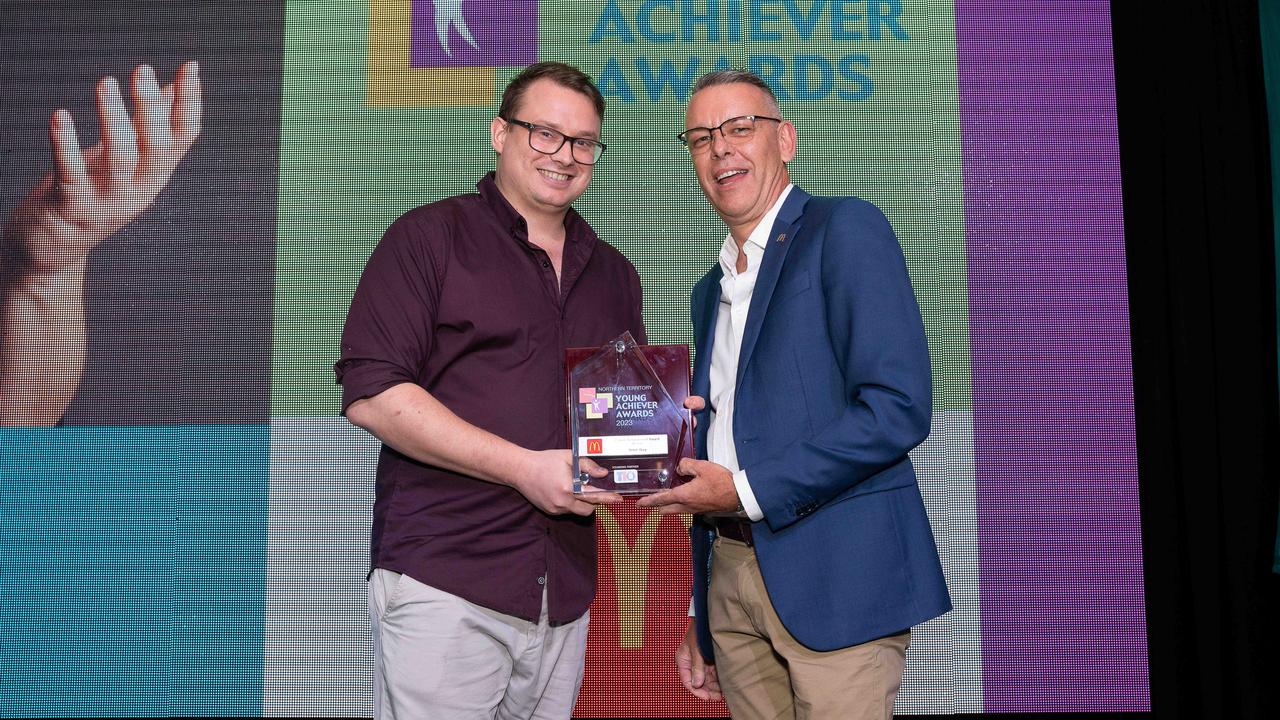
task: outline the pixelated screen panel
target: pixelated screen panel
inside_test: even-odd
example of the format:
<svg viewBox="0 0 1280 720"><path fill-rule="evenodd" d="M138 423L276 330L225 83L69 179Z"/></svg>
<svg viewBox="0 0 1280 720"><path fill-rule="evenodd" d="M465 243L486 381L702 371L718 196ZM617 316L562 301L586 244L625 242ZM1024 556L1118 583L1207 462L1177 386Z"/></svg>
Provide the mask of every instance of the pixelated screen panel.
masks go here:
<svg viewBox="0 0 1280 720"><path fill-rule="evenodd" d="M1118 711L1149 709L1127 307L1109 13L1107 3L766 0L373 0L194 7L163 3L7 5L3 36L6 156L0 210L10 220L52 166L48 130L54 109L67 108L88 159L100 136L94 87L100 77L119 77L128 110L132 68L150 62L163 86L188 59L200 61L202 133L151 204L88 251L83 286L85 364L54 430L32 419L0 432L5 603L15 611L0 644L1 715L144 714L357 716L371 713L371 656L364 583L377 442L339 417L332 367L346 310L364 261L387 225L407 208L473 189L494 162L487 135L503 86L527 62L556 59L577 65L595 77L606 98L605 154L577 208L604 238L631 258L644 281L646 322L652 342L691 342L688 291L716 259L726 230L701 195L677 135L692 81L714 67L749 67L770 82L800 137L791 177L811 194L859 195L885 210L903 247L930 341L935 397L932 435L912 453L956 610L915 630L897 712ZM680 685L670 658L685 628L689 588L686 525L626 506L599 512L600 574L579 717L725 716L725 706L693 700ZM46 397L39 381L66 371L53 362L36 379L0 387L29 406ZM26 278L10 260L4 275L9 303ZM460 14L441 39L436 17L456 4ZM22 313L7 312L6 330L21 326ZM6 248L32 240L9 232Z"/></svg>

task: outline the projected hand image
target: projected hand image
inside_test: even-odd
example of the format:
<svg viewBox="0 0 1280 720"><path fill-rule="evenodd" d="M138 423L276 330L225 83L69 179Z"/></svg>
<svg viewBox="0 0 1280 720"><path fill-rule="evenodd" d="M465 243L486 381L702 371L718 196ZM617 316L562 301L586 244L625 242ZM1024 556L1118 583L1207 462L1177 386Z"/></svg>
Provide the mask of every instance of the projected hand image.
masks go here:
<svg viewBox="0 0 1280 720"><path fill-rule="evenodd" d="M96 98L101 140L82 152L73 118L65 109L54 112L49 129L54 167L19 204L5 224L0 256L0 425L52 426L61 418L80 383L85 359L84 278L88 253L148 209L201 133L202 103L198 63L191 60L180 67L173 83L161 87L151 66L139 65L130 76L133 116L127 112L118 82L109 76L97 83Z"/></svg>
<svg viewBox="0 0 1280 720"><path fill-rule="evenodd" d="M462 11L463 0L437 0L435 4L435 27L439 43L446 55L453 56L450 47L450 28L455 29L464 40L474 49L479 50L479 46L473 36L467 24Z"/></svg>

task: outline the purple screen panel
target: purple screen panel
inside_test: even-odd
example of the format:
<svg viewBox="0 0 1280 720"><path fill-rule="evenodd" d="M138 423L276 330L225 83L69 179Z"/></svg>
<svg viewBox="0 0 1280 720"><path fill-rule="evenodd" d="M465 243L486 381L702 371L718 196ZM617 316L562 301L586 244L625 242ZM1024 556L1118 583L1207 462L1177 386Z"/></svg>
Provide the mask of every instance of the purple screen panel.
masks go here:
<svg viewBox="0 0 1280 720"><path fill-rule="evenodd" d="M1125 256L1109 6L1106 2L960 1L955 4L967 236L985 710L990 711L1141 711L1150 709Z"/></svg>

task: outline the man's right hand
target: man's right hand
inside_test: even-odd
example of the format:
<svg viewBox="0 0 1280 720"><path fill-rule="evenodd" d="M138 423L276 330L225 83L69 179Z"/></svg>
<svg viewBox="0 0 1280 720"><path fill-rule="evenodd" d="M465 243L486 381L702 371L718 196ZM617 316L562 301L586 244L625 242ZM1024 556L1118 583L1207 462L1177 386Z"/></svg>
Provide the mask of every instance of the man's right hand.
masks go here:
<svg viewBox="0 0 1280 720"><path fill-rule="evenodd" d="M6 233L8 243L16 243L25 260L24 272L39 277L82 266L88 252L139 215L153 202L200 133L202 118L201 90L197 62L186 62L179 70L173 84L160 88L153 69L143 64L133 71L131 86L135 112L130 119L118 83L113 77L100 80L96 90L101 142L82 152L73 120L67 110L58 110L52 118L49 131L55 166L14 211Z"/></svg>
<svg viewBox="0 0 1280 720"><path fill-rule="evenodd" d="M575 514L585 516L592 514L598 504L621 502L619 495L590 488L580 496L572 492L573 481L572 452L565 450L530 451L528 462L515 486L529 502L549 514ZM607 471L592 463L588 470L595 477L607 476Z"/></svg>
<svg viewBox="0 0 1280 720"><path fill-rule="evenodd" d="M691 616L684 640L676 652L675 659L682 683L687 690L696 697L703 700L719 700L722 696L715 664L706 664L698 647L696 632L696 620Z"/></svg>
<svg viewBox="0 0 1280 720"><path fill-rule="evenodd" d="M417 460L481 480L513 487L532 504L548 514L590 515L598 504L620 502L622 497L614 493L591 489L580 495L573 494L572 453L567 449L534 451L523 448L461 419L423 388L415 383L402 382L370 397L355 401L345 410L348 419L397 451ZM607 471L587 459L582 468L596 478L607 476Z"/></svg>
<svg viewBox="0 0 1280 720"><path fill-rule="evenodd" d="M131 120L116 80L108 77L97 84L97 102L101 142L82 153L71 115L58 109L48 128L55 166L14 210L0 234L0 425L52 426L63 416L81 382L87 351L84 300L84 279L89 253L108 237L136 218L153 202L200 133L202 107L197 63L188 62L179 69L175 83L161 89L150 66L138 66L131 81L135 112Z"/></svg>

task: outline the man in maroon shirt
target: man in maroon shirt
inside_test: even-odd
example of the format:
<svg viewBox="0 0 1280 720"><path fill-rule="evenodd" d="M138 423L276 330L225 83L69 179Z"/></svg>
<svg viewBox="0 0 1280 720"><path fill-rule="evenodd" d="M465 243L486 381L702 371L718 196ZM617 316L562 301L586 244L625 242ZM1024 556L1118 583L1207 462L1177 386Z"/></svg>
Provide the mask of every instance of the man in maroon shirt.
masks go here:
<svg viewBox="0 0 1280 720"><path fill-rule="evenodd" d="M336 370L347 418L381 439L372 532L370 602L375 654L375 706L378 717L569 718L581 684L588 606L594 596L596 560L593 524L594 504L620 499L611 493L576 497L572 492L563 360L565 347L598 346L626 331L644 339L640 281L632 264L597 236L570 206L585 190L604 146L599 140L604 100L590 79L575 68L559 63L537 63L510 81L490 130L497 168L478 183L478 193L452 197L408 211L390 226L368 261L348 314Z"/></svg>

